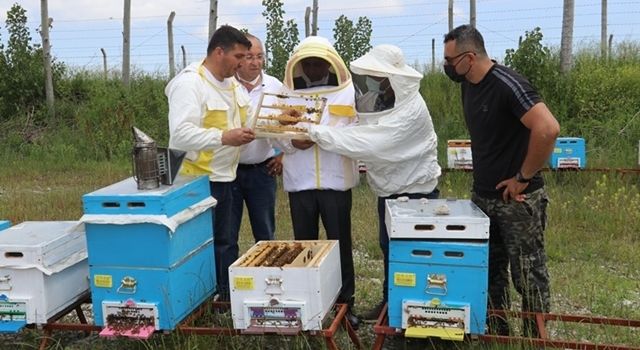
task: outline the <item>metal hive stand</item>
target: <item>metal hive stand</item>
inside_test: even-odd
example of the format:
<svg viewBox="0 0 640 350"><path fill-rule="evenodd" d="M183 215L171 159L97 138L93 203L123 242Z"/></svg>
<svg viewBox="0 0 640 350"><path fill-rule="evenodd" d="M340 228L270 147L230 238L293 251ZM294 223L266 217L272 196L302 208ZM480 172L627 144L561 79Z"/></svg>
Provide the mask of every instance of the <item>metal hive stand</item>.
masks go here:
<svg viewBox="0 0 640 350"><path fill-rule="evenodd" d="M43 325L44 335L41 340L39 347L40 350L45 350L54 330L67 331L78 331L85 332L87 335L92 332L100 332L102 327L87 323L87 321L81 306L92 302L89 293L47 321L47 324ZM255 335L258 333L246 334L239 330L230 327L216 326L193 326L194 321L201 317L208 308L216 310L229 310L231 305L227 302L205 302L178 326L177 330L184 334L204 335L208 336L221 335L231 336L248 335ZM334 336L342 325L345 328L351 341L358 350L363 348L357 334L345 317L348 308L346 304L335 304L332 311L333 319L328 328L317 331L301 331L293 333L282 333L282 335L291 335L295 336L303 334L323 337L329 350L339 350L339 348L334 338ZM80 323L62 323L57 321L74 311L76 312ZM273 333L265 332L260 335L273 334Z"/></svg>
<svg viewBox="0 0 640 350"><path fill-rule="evenodd" d="M335 316L328 328L317 331L310 331L284 332L280 333L268 332L258 333L254 332L250 333L245 333L241 330L228 327L214 326L193 326L194 321L200 317L209 308L216 310L226 310L230 309L230 303L226 302L212 302L210 303L205 303L177 327L180 332L185 334L208 335L208 336L217 335L235 336L238 335L255 335L278 334L288 336L295 336L305 334L316 336L321 336L324 338L328 348L332 350L338 350L339 348L336 343L334 337L341 325L345 328L351 341L358 350L363 348L357 334L348 321L345 316L349 307L345 304L335 304L331 313Z"/></svg>
<svg viewBox="0 0 640 350"><path fill-rule="evenodd" d="M39 350L44 350L47 348L48 342L52 337L53 330L72 331L81 331L88 335L92 332L99 332L102 328L88 323L81 306L84 304L91 304L91 297L89 292L87 292L75 302L52 317L42 327L44 334L40 342ZM80 323L59 323L58 321L75 310Z"/></svg>
<svg viewBox="0 0 640 350"><path fill-rule="evenodd" d="M547 348L573 349L588 350L640 350L640 346L633 346L618 344L599 344L581 341L561 340L551 339L545 327L545 321L556 321L568 323L593 324L625 327L640 328L640 320L634 320L588 316L545 313L522 312L498 310L488 310L488 316L511 317L523 319L535 319L540 338L533 338L516 336L482 335L471 336L466 340L476 340L487 343L516 344L527 344ZM389 326L388 321L387 306L385 305L374 326L374 331L376 335L375 342L372 349L380 350L384 344L386 337L393 335L404 335L403 331Z"/></svg>

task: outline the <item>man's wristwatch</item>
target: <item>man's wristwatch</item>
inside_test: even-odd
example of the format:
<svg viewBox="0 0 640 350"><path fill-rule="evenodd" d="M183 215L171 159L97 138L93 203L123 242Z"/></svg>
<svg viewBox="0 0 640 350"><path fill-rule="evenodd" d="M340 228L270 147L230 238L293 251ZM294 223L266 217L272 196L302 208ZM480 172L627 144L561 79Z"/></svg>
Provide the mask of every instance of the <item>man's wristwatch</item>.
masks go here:
<svg viewBox="0 0 640 350"><path fill-rule="evenodd" d="M520 183L529 183L531 180L531 178L526 178L522 175L521 171L518 171L515 177L516 181Z"/></svg>

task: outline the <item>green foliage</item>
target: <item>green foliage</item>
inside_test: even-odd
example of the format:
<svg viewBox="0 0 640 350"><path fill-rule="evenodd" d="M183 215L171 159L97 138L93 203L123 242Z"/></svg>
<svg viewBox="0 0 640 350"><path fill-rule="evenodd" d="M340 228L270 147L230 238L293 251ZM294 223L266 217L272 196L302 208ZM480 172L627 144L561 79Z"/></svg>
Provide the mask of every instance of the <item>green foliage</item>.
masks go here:
<svg viewBox="0 0 640 350"><path fill-rule="evenodd" d="M450 79L440 72L427 72L421 82L420 91L425 100L434 124L434 128L438 137L438 147L440 164L446 164L447 155L446 153L448 139L467 139L469 138L463 116L461 99L460 94L460 85L451 81Z"/></svg>
<svg viewBox="0 0 640 350"><path fill-rule="evenodd" d="M359 17L357 22L354 26L354 22L342 14L335 22L335 26L333 30L335 42L334 47L347 64L352 61L360 57L369 51L371 47L370 41L372 32L372 21L366 17Z"/></svg>
<svg viewBox="0 0 640 350"><path fill-rule="evenodd" d="M71 79L67 92L71 94L68 100L83 101L79 105L75 101L76 109L72 110L73 116L71 123L73 129L77 130L81 138L77 143L87 152L87 156L97 159L105 159L119 158L128 155L132 147L131 126L136 126L151 136L160 144L166 144L168 139L167 103L163 93L164 81L147 76L132 80L130 88L124 87L118 79L105 80L85 77Z"/></svg>
<svg viewBox="0 0 640 350"><path fill-rule="evenodd" d="M558 105L563 104L566 109L566 114L558 116L564 134L584 135L587 140L587 148L589 157L605 164L637 164L637 153L635 152L640 135L640 60L637 56L630 58L626 56L612 58L606 62L602 62L595 54L597 50L581 54L574 58L575 64L562 90L555 91L554 104Z"/></svg>
<svg viewBox="0 0 640 350"><path fill-rule="evenodd" d="M526 31L525 36L517 50L511 49L506 50L505 64L518 72L528 78L531 83L537 88L543 87L553 83L559 75L550 49L542 44L543 34L538 26L531 31Z"/></svg>
<svg viewBox="0 0 640 350"><path fill-rule="evenodd" d="M117 78L104 80L99 72L77 72L73 76L63 77L56 88L60 97L56 102L56 109L61 122L54 127L44 128L26 129L22 120L29 120L28 116L3 123L0 127L5 128L10 132L0 135L0 144L23 156L28 156L44 160L49 156L59 154L77 161L85 161L89 159L104 160L122 159L128 157L132 148L131 126L137 126L156 140L159 145L168 145L168 106L163 92L166 81L155 76L137 76L132 80L130 89L125 88ZM45 107L35 112L44 113Z"/></svg>
<svg viewBox="0 0 640 350"><path fill-rule="evenodd" d="M299 42L299 31L297 25L294 20L290 20L285 23L283 18L284 13L282 0L263 0L262 4L265 8L262 14L267 19L267 36L264 44L268 57L266 64L266 72L283 81L285 68L290 54Z"/></svg>
<svg viewBox="0 0 640 350"><path fill-rule="evenodd" d="M2 78L0 84L0 121L8 119L32 109L38 109L44 100L44 82L43 53L41 48L37 45L32 45L27 24L26 10L18 4L14 4L7 13L6 28L9 35L6 48L0 46L0 74ZM64 65L57 63L52 66L55 82L64 72ZM35 113L39 120L35 120L36 123L42 123L46 113Z"/></svg>

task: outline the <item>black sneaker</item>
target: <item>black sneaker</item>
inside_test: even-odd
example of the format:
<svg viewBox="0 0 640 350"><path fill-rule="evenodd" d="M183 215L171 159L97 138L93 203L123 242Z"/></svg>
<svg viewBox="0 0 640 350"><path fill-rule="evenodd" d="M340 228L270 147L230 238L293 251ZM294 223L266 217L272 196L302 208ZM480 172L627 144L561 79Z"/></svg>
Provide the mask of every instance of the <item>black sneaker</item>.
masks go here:
<svg viewBox="0 0 640 350"><path fill-rule="evenodd" d="M373 321L377 320L381 313L383 308L386 303L383 299L376 305L371 309L361 315L362 319L369 321Z"/></svg>

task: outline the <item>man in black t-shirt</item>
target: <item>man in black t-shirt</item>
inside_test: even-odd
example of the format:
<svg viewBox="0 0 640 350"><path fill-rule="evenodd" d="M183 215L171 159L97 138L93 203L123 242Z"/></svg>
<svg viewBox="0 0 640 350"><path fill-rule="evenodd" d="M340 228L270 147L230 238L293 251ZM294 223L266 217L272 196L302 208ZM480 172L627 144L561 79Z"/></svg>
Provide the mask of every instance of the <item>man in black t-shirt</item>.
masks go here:
<svg viewBox="0 0 640 350"><path fill-rule="evenodd" d="M473 159L473 189L472 200L490 217L489 264L489 302L491 308L509 309L509 266L514 287L522 296L522 311L548 312L550 307L549 275L547 269L543 235L546 224L546 208L548 199L539 171L552 153L559 130L559 124L529 82L516 72L493 61L487 55L481 34L471 26L462 24L444 36L445 72L453 81L461 82L464 117L470 134ZM489 320L489 331L500 334L508 334L508 327L505 321ZM536 336L537 332L534 321L527 321L524 325L525 335Z"/></svg>

